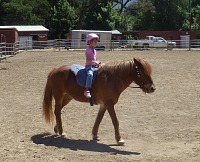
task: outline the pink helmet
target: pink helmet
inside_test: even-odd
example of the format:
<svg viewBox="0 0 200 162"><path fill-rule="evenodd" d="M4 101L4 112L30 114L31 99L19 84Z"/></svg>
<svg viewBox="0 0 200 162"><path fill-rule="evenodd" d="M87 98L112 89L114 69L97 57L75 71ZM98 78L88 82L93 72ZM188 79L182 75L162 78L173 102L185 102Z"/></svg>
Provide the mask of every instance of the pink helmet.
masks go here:
<svg viewBox="0 0 200 162"><path fill-rule="evenodd" d="M90 40L91 40L95 38L99 39L99 36L98 35L94 33L91 33L87 35L86 40L87 45L88 44Z"/></svg>

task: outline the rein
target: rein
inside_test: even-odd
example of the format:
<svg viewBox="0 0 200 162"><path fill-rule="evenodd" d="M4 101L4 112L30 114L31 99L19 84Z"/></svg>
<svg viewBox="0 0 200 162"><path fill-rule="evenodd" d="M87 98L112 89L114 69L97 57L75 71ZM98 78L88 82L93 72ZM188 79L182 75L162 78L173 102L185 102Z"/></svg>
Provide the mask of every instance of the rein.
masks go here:
<svg viewBox="0 0 200 162"><path fill-rule="evenodd" d="M136 86L127 86L130 88L140 88L142 87Z"/></svg>

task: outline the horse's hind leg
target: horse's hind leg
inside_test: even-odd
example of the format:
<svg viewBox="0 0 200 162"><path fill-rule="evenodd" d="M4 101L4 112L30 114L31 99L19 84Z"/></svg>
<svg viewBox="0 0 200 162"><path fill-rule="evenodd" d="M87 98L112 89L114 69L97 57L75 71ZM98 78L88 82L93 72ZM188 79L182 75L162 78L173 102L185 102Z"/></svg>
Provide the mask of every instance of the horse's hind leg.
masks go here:
<svg viewBox="0 0 200 162"><path fill-rule="evenodd" d="M60 101L55 101L55 108L54 112L56 119L56 126L54 128L55 133L59 133L61 136L63 132L62 124L61 115L62 105L62 101L58 100Z"/></svg>
<svg viewBox="0 0 200 162"><path fill-rule="evenodd" d="M71 98L67 98L66 96L64 97L58 97L58 99L55 98L55 108L54 112L56 117L56 126L54 128L55 133L59 133L61 136L63 132L62 124L61 115L61 111L63 107L71 101Z"/></svg>
<svg viewBox="0 0 200 162"><path fill-rule="evenodd" d="M97 116L96 119L96 121L95 122L92 130L93 140L99 140L97 135L98 133L99 126L101 122L103 117L106 110L106 107L103 105L101 105Z"/></svg>

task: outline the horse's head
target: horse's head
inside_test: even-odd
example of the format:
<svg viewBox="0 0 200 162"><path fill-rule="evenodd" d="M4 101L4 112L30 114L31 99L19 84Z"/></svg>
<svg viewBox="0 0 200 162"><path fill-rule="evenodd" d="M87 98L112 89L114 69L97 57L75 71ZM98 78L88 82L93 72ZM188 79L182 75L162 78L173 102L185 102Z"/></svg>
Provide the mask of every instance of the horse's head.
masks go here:
<svg viewBox="0 0 200 162"><path fill-rule="evenodd" d="M135 71L136 77L135 76L134 81L143 91L143 92L147 93L151 93L155 91L155 87L151 76L152 72L152 70L151 66L148 62L143 59L138 59L134 58Z"/></svg>

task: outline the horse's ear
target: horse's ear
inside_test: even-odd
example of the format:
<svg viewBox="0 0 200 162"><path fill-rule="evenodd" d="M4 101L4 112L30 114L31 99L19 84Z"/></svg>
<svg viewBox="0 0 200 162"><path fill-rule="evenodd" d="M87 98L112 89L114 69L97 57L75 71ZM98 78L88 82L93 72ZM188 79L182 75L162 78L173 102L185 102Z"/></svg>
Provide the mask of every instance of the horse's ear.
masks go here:
<svg viewBox="0 0 200 162"><path fill-rule="evenodd" d="M135 58L133 59L135 64L138 65L141 63L138 61L139 60Z"/></svg>

